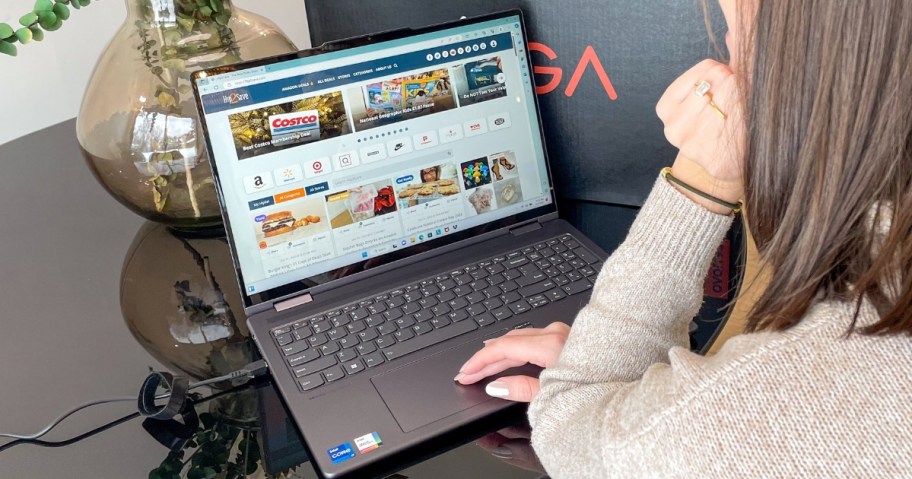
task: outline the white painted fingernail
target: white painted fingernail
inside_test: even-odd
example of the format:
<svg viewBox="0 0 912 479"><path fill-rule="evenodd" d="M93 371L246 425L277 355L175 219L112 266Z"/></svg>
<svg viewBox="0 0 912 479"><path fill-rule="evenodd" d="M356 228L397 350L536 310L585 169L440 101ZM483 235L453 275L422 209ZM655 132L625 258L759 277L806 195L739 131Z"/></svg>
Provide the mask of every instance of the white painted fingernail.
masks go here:
<svg viewBox="0 0 912 479"><path fill-rule="evenodd" d="M494 397L503 398L507 397L509 393L508 385L502 381L495 381L488 384L485 389L485 392L489 395Z"/></svg>

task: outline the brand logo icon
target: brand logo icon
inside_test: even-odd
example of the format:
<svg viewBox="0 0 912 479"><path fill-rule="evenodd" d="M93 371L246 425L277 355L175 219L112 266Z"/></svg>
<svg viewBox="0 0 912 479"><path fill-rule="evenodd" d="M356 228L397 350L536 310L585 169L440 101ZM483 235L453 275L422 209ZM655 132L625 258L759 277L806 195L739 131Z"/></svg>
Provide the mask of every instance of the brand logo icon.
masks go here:
<svg viewBox="0 0 912 479"><path fill-rule="evenodd" d="M404 143L402 142L397 142L394 147L394 151L398 151L402 149L404 147Z"/></svg>
<svg viewBox="0 0 912 479"><path fill-rule="evenodd" d="M340 445L330 449L327 452L333 463L336 464L346 461L355 457L355 453L353 448L349 442L347 442Z"/></svg>
<svg viewBox="0 0 912 479"><path fill-rule="evenodd" d="M312 165L314 172L318 173L322 173L323 171L323 166L322 162L318 160L313 162Z"/></svg>
<svg viewBox="0 0 912 479"><path fill-rule="evenodd" d="M474 131L478 131L482 128L481 127L480 123L474 123L469 126L471 131L476 132Z"/></svg>
<svg viewBox="0 0 912 479"><path fill-rule="evenodd" d="M505 119L501 117L497 117L499 118L495 119L494 123L496 126L500 126L504 124L505 123Z"/></svg>
<svg viewBox="0 0 912 479"><path fill-rule="evenodd" d="M245 177L243 180L245 190L249 195L263 190L273 188L274 185L272 180L272 176L267 172Z"/></svg>
<svg viewBox="0 0 912 479"><path fill-rule="evenodd" d="M234 92L227 95L223 95L223 104L230 104L234 105L242 101L245 101L250 99L249 93L240 93Z"/></svg>
<svg viewBox="0 0 912 479"><path fill-rule="evenodd" d="M593 46L589 45L585 49L564 92L567 97L572 97L588 67L591 65L599 79L608 97L612 100L617 100L618 95ZM551 66L533 66L533 72L539 75L552 75L549 81L536 82L535 92L539 95L547 94L557 89L563 78L563 68ZM542 53L550 60L557 60L557 53L545 44L530 41L529 46L530 51Z"/></svg>
<svg viewBox="0 0 912 479"><path fill-rule="evenodd" d="M302 111L276 115L269 117L270 130L273 136L284 135L295 133L310 132L315 130L319 130L320 125L319 114L317 110Z"/></svg>

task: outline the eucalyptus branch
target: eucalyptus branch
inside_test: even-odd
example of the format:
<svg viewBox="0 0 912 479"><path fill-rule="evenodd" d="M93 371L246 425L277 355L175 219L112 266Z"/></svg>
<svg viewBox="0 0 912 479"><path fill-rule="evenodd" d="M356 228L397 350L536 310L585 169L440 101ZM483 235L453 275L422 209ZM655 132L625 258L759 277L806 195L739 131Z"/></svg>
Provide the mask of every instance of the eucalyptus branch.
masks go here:
<svg viewBox="0 0 912 479"><path fill-rule="evenodd" d="M49 32L58 30L64 21L70 18L70 8L79 9L89 5L92 0L37 0L32 11L20 17L19 23L22 27L17 28L5 23L0 23L0 54L16 56L19 51L15 43L23 44L43 40L45 31Z"/></svg>

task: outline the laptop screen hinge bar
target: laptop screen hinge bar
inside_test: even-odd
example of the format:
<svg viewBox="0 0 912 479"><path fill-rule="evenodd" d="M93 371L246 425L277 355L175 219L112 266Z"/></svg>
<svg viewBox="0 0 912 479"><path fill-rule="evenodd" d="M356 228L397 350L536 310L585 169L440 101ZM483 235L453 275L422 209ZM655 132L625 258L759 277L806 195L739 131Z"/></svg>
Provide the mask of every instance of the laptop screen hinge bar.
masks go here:
<svg viewBox="0 0 912 479"><path fill-rule="evenodd" d="M301 305L309 303L313 301L313 299L310 293L305 293L305 294L281 301L274 304L274 308L277 312L281 312Z"/></svg>
<svg viewBox="0 0 912 479"><path fill-rule="evenodd" d="M538 230L542 228L541 223L536 221L530 223L513 228L510 231L511 234L515 236L519 236L530 232Z"/></svg>

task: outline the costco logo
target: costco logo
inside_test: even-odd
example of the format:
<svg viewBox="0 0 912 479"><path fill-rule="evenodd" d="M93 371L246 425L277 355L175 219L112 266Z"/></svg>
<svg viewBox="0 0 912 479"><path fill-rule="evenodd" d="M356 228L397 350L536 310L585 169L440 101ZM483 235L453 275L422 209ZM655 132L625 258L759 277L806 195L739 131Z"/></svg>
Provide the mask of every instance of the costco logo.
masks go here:
<svg viewBox="0 0 912 479"><path fill-rule="evenodd" d="M319 115L317 110L302 111L276 115L269 117L270 130L273 136L304 132L315 130L319 130L320 126L319 119Z"/></svg>

